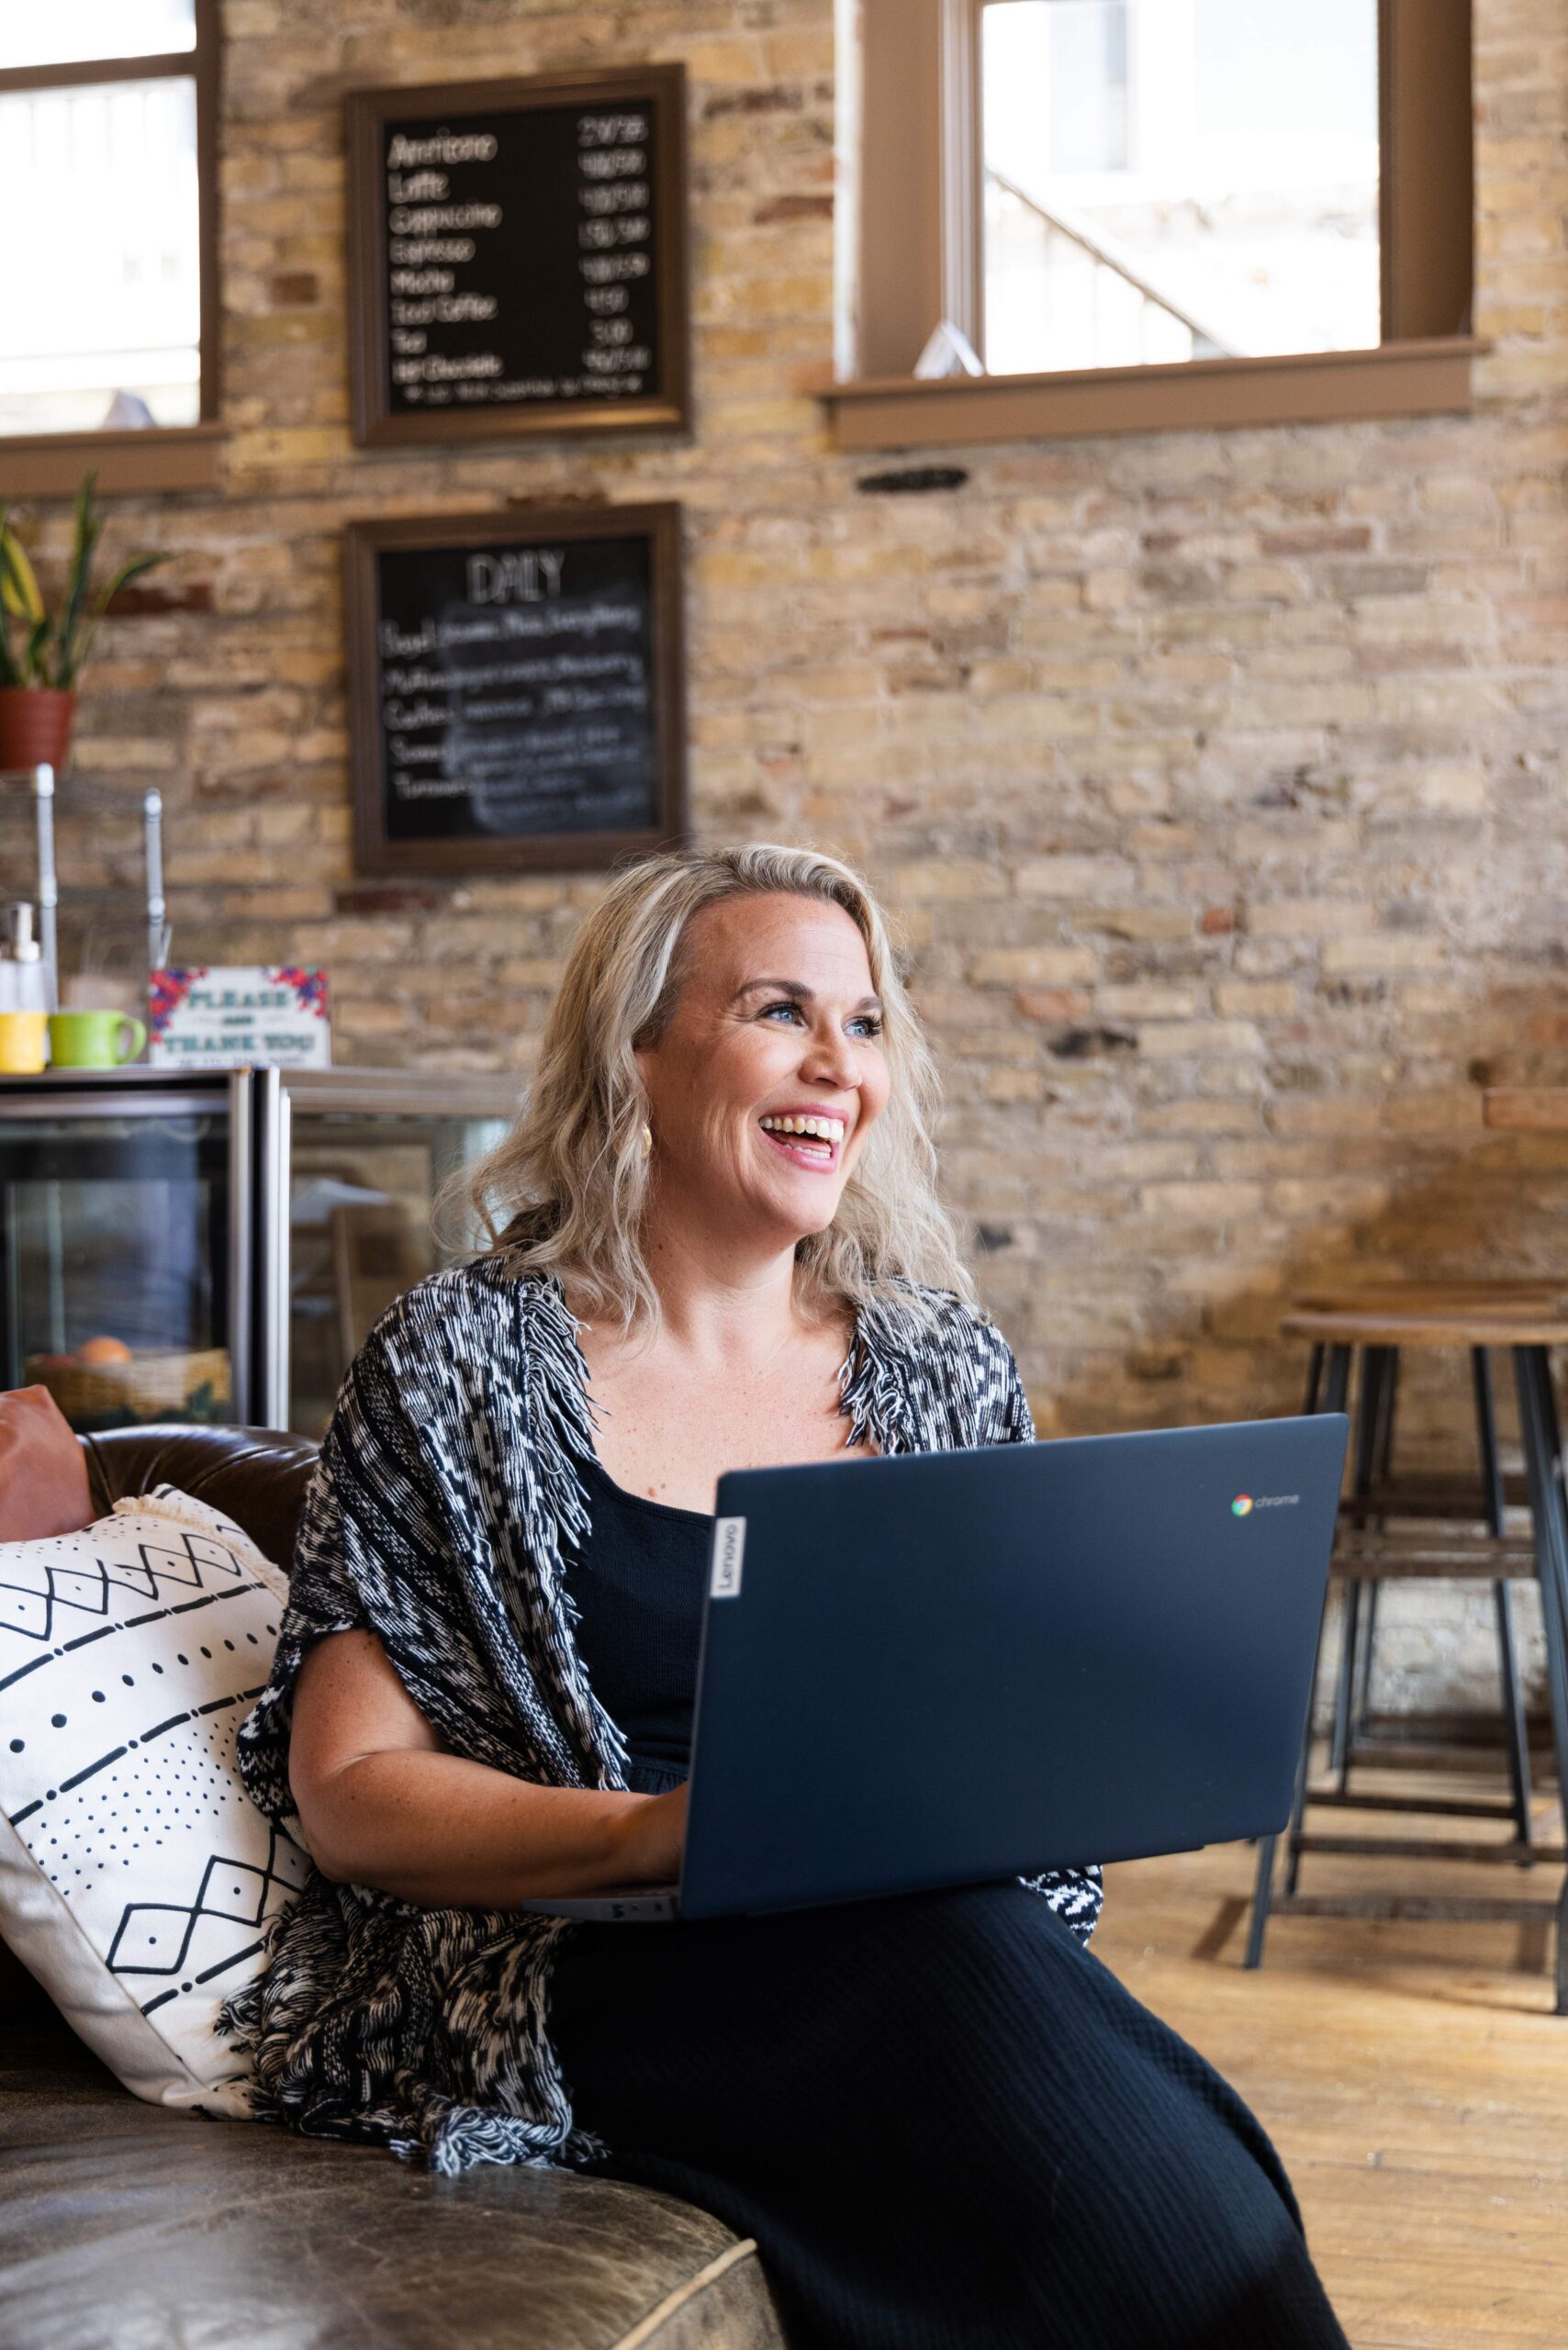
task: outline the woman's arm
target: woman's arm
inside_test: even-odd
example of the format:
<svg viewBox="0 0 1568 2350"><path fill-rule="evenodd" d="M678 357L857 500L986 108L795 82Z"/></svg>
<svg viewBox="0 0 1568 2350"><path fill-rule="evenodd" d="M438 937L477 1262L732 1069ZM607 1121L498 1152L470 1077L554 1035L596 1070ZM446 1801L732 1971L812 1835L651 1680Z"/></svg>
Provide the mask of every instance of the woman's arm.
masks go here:
<svg viewBox="0 0 1568 2350"><path fill-rule="evenodd" d="M620 1885L673 1880L678 1874L686 1812L686 1788L663 1796L540 1786L451 1753L410 1697L376 1636L367 1631L344 1631L324 1638L310 1650L297 1677L289 1754L289 1782L312 1858L326 1877L374 1887L430 1907L506 1908L532 1896L580 1894Z"/></svg>

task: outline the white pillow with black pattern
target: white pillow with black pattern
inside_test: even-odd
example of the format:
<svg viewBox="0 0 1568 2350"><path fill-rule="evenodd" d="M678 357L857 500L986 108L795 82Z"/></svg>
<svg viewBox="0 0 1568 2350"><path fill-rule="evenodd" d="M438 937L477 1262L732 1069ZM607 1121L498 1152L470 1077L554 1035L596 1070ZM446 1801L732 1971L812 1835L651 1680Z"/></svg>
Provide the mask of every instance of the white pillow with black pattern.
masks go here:
<svg viewBox="0 0 1568 2350"><path fill-rule="evenodd" d="M166 1487L130 1501L79 1533L0 1546L0 1934L43 1985L68 2022L131 2091L154 2102L239 2117L249 2113L248 2070L216 2030L218 2008L258 1971L264 1927L304 1881L305 1853L251 1804L235 1768L235 1734L268 1678L287 1580L237 1527L204 1505Z"/></svg>

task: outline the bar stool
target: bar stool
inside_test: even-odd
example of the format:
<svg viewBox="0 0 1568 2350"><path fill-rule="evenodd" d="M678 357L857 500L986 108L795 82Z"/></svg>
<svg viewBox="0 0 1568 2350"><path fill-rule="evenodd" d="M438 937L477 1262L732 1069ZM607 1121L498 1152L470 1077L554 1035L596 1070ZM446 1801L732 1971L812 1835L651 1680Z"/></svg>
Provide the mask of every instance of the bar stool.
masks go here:
<svg viewBox="0 0 1568 2350"><path fill-rule="evenodd" d="M1563 1847L1537 1845L1532 1833L1529 1759L1513 1620L1511 1583L1528 1574L1540 1584L1559 1798L1568 1822L1568 1507L1549 1349L1568 1343L1568 1303L1559 1286L1539 1283L1461 1281L1379 1285L1308 1293L1294 1303L1281 1331L1312 1343L1305 1410L1345 1410L1355 1356L1360 1355L1351 1491L1343 1503L1332 1572L1346 1589L1327 1786L1310 1785L1311 1716L1303 1744L1286 1847L1283 1890L1273 1889L1276 1837L1261 1839L1245 1965L1260 1964L1268 1919L1273 1913L1556 1922L1556 2012L1568 2015L1568 1882L1559 1900L1306 1895L1296 1890L1303 1852L1506 1862L1524 1867L1565 1857ZM1391 1579L1485 1580L1493 1585L1509 1794L1506 1799L1432 1798L1350 1788L1351 1766L1377 1751L1366 1731L1379 1586ZM1478 1488L1451 1479L1394 1480L1392 1460L1401 1351L1414 1347L1468 1350L1482 1474ZM1471 1843L1436 1838L1361 1838L1307 1832L1303 1820L1309 1801L1421 1813L1512 1818L1513 1840ZM1522 1491L1503 1476L1498 1454L1490 1354L1500 1348L1511 1354L1526 1464ZM1529 1505L1529 1539L1508 1535L1506 1513L1514 1503Z"/></svg>

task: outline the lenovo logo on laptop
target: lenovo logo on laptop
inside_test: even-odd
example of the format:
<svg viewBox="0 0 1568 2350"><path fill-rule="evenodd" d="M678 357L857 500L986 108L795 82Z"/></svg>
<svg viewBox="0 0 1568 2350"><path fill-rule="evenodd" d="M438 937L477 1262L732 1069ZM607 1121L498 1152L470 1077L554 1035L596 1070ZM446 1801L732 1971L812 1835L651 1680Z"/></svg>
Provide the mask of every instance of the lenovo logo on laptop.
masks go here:
<svg viewBox="0 0 1568 2350"><path fill-rule="evenodd" d="M746 1521L744 1516L718 1517L715 1522L715 1539L711 1581L711 1595L715 1598L737 1596L740 1593Z"/></svg>
<svg viewBox="0 0 1568 2350"><path fill-rule="evenodd" d="M1239 1494L1234 1497L1230 1505L1233 1516L1243 1518L1254 1510L1298 1505L1301 1498L1300 1494L1292 1494L1256 1497L1244 1494Z"/></svg>

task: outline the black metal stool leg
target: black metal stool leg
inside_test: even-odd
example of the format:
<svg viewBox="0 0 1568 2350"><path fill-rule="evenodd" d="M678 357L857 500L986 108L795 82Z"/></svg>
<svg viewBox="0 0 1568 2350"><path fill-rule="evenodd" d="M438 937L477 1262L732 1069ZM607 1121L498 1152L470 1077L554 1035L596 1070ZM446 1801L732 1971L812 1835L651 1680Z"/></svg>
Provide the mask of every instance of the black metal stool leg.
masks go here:
<svg viewBox="0 0 1568 2350"><path fill-rule="evenodd" d="M1354 1579L1345 1583L1341 1624L1341 1638L1330 1748L1330 1771L1336 1776L1341 1795L1348 1789L1350 1765L1350 1733L1354 1679L1361 1622L1363 1585Z"/></svg>
<svg viewBox="0 0 1568 2350"><path fill-rule="evenodd" d="M1358 1651L1356 1684L1351 1718L1350 1753L1352 1757L1366 1734L1371 1712L1371 1699L1379 1607L1382 1585L1376 1581L1364 1584L1362 1595L1362 1618Z"/></svg>
<svg viewBox="0 0 1568 2350"><path fill-rule="evenodd" d="M1341 1794L1348 1791L1353 1742L1353 1720L1362 1627L1371 1614L1365 1604L1368 1595L1360 1581L1346 1583L1342 1622L1341 1650L1334 1715L1330 1762ZM1389 1351L1384 1346L1367 1346L1362 1349L1356 1424L1352 1492L1362 1496L1372 1488L1382 1431L1383 1402Z"/></svg>
<svg viewBox="0 0 1568 2350"><path fill-rule="evenodd" d="M1544 1346L1537 1349L1534 1371L1546 1428L1557 1529L1556 1683L1558 1700L1554 1712L1554 1745L1558 1755L1559 1792L1564 1817L1568 1821L1568 1786L1563 1784L1564 1763L1568 1757L1568 1471L1565 1466L1549 1351ZM1568 1879L1565 1875L1557 1908L1555 2009L1558 2015L1568 2015ZM1548 1640L1549 1660L1553 1645Z"/></svg>
<svg viewBox="0 0 1568 2350"><path fill-rule="evenodd" d="M1299 1844L1305 1808L1316 1700L1317 1673L1327 1617L1327 1601L1320 1623L1306 1718L1298 1762L1287 1846L1287 1891L1294 1891L1300 1861ZM1272 1906L1272 1882L1278 1835L1260 1837L1253 1900L1243 1966L1254 1970L1261 1964L1266 1930ZM1350 1348L1338 1345L1328 1351L1325 1382L1324 1348L1314 1347L1306 1398L1308 1412L1344 1410L1349 1383Z"/></svg>
<svg viewBox="0 0 1568 2350"><path fill-rule="evenodd" d="M1540 1588L1559 1799L1568 1825L1568 1509L1562 1483L1561 1443L1547 1348L1523 1346L1513 1348ZM1558 1908L1556 2012L1568 2015L1568 1886L1566 1882Z"/></svg>
<svg viewBox="0 0 1568 2350"><path fill-rule="evenodd" d="M1310 1358L1306 1393L1303 1408L1305 1416L1315 1416L1319 1410L1319 1395L1325 1360L1325 1348L1320 1342L1312 1347Z"/></svg>
<svg viewBox="0 0 1568 2350"><path fill-rule="evenodd" d="M1493 1583L1505 1734L1517 1835L1521 1847L1521 1865L1533 1865L1531 1815L1532 1792L1524 1693L1518 1667L1511 1588L1505 1579ZM1501 1539L1506 1525L1506 1494L1496 1437L1495 1400L1488 1351L1484 1346L1472 1348L1473 1381L1488 1531Z"/></svg>
<svg viewBox="0 0 1568 2350"><path fill-rule="evenodd" d="M1278 1838L1273 1834L1259 1839L1257 1872L1243 1965L1246 1970L1257 1970L1261 1964L1266 1929L1271 1905L1272 1874Z"/></svg>
<svg viewBox="0 0 1568 2350"><path fill-rule="evenodd" d="M1493 1587L1498 1649L1501 1696L1516 1830L1519 1847L1519 1866L1533 1867L1532 1791L1525 1695L1518 1668L1515 1620L1511 1586L1501 1579Z"/></svg>
<svg viewBox="0 0 1568 2350"><path fill-rule="evenodd" d="M1380 1482L1386 1483L1391 1475L1398 1386L1400 1374L1400 1350L1396 1346L1387 1348L1386 1371L1383 1387L1382 1424L1378 1440L1377 1474Z"/></svg>
<svg viewBox="0 0 1568 2350"><path fill-rule="evenodd" d="M1284 1888L1288 1895L1295 1892L1299 1874L1318 1665L1315 1661L1313 1690L1297 1775L1294 1799L1288 1835ZM1329 1413L1346 1410L1353 1350L1346 1344L1330 1348L1321 1393L1321 1410ZM1347 1695L1344 1655L1354 1655L1354 1627L1348 1622L1349 1644L1342 1657L1335 1718L1335 1738L1338 1737L1341 1721L1349 1722L1345 1708ZM1327 1625L1328 1599L1326 1593L1325 1612L1319 1627L1317 1653L1319 1661ZM1360 1585L1346 1585L1346 1610L1359 1594Z"/></svg>
<svg viewBox="0 0 1568 2350"><path fill-rule="evenodd" d="M1361 1641L1357 1687L1351 1726L1351 1751L1365 1736L1370 1717L1372 1687L1382 1585L1375 1581L1367 1585L1363 1596L1364 1625ZM1394 1437L1400 1360L1399 1348L1388 1347L1381 1387L1381 1407L1375 1440L1375 1482L1385 1486L1391 1478Z"/></svg>
<svg viewBox="0 0 1568 2350"><path fill-rule="evenodd" d="M1283 1879L1283 1892L1290 1897L1297 1891L1302 1854L1302 1843L1312 1741L1312 1708L1309 1705L1306 1732L1299 1753L1291 1815L1286 1840L1286 1857ZM1327 1618L1327 1606L1320 1625L1316 1657L1320 1660ZM1316 1694L1316 1662L1315 1658L1314 1690Z"/></svg>

